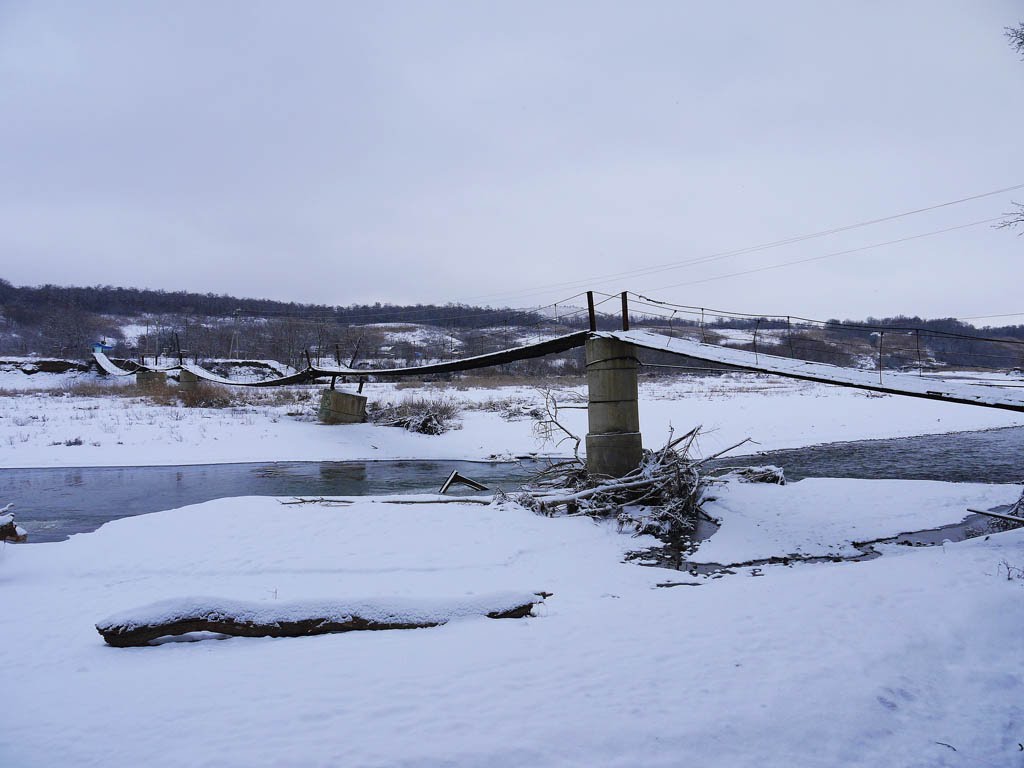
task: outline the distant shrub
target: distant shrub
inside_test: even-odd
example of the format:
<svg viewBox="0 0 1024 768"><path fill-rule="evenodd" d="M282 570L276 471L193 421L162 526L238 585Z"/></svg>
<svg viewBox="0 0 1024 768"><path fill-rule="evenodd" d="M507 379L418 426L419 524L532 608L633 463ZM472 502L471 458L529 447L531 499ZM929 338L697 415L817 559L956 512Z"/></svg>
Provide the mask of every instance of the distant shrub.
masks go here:
<svg viewBox="0 0 1024 768"><path fill-rule="evenodd" d="M475 403L467 404L467 409L485 411L499 414L503 419L510 421L527 418L541 418L545 412L534 400L518 396L511 396L502 398L490 397Z"/></svg>
<svg viewBox="0 0 1024 768"><path fill-rule="evenodd" d="M58 388L47 390L48 394L52 396L61 396L65 394L83 397L113 396L136 397L140 394L134 385L134 378L125 377L120 379L99 379L70 382Z"/></svg>
<svg viewBox="0 0 1024 768"><path fill-rule="evenodd" d="M313 392L308 388L286 387L275 387L273 388L241 388L232 392L238 401L251 405L272 406L284 406L295 405L310 406L313 402Z"/></svg>
<svg viewBox="0 0 1024 768"><path fill-rule="evenodd" d="M185 408L228 408L236 404L232 395L225 387L205 382L199 382L188 388L180 388L177 392L177 399Z"/></svg>
<svg viewBox="0 0 1024 768"><path fill-rule="evenodd" d="M453 399L438 397L408 397L397 403L386 402L381 404L372 404L368 409L368 420L376 425L402 427L412 432L430 435L439 435L454 429L461 429L459 421L460 407Z"/></svg>

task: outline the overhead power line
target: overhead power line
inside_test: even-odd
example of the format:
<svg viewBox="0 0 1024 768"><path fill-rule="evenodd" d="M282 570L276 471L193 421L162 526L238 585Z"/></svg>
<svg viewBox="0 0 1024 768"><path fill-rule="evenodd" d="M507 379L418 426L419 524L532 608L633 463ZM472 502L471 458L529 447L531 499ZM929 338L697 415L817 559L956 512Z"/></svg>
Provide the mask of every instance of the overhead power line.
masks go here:
<svg viewBox="0 0 1024 768"><path fill-rule="evenodd" d="M849 255L885 246L898 244L991 223L1001 220L1002 217L993 217L964 224L910 236L845 250L837 251L812 257L774 264L695 280L656 286L658 290L692 285L741 276L813 262L841 256Z"/></svg>
<svg viewBox="0 0 1024 768"><path fill-rule="evenodd" d="M954 318L961 321L963 321L1004 318L1009 317L1024 317L1024 312L1017 313L1013 313L999 314L980 316L962 317Z"/></svg>
<svg viewBox="0 0 1024 768"><path fill-rule="evenodd" d="M1017 190L1024 189L1024 183L1014 185L885 216L736 249L718 252L699 257L640 268L550 284L543 288L494 293L469 297L469 301L541 294L557 290L598 285L617 279L643 276L752 253L823 237L965 203ZM998 217L990 221L998 221L1003 217Z"/></svg>
<svg viewBox="0 0 1024 768"><path fill-rule="evenodd" d="M673 315L680 312L701 319L702 325L705 317L718 318L726 320L766 320L785 321L788 329L791 321L838 331L873 331L918 333L928 336L1017 345L1024 345L1024 340L1016 339L1003 339L918 326L887 325L816 319L799 316L767 313L757 314L716 309L682 304L654 298L642 294L628 292L640 300L638 304L673 310Z"/></svg>

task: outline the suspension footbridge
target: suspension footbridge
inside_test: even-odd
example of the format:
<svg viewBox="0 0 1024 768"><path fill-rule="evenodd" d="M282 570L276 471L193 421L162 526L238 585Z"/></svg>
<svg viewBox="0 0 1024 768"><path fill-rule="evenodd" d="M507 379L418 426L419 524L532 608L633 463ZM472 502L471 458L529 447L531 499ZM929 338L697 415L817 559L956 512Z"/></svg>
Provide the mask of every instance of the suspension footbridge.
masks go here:
<svg viewBox="0 0 1024 768"><path fill-rule="evenodd" d="M839 364L801 358L791 318L787 317L788 342L769 345L771 353L758 346L758 333L763 317L757 315L750 344L729 343L703 325L705 310L700 310L699 338L694 338L692 324L685 333L671 323L680 309L673 309L666 328L631 329L627 293L622 293L621 329L599 330L592 292L587 294L590 328L489 353L413 366L378 368L315 365L307 354L307 367L292 374L255 381L236 381L180 359L178 364L161 367L129 362L118 364L98 349L92 355L100 371L115 376L136 375L142 377L178 372L179 377L225 385L251 387L280 387L329 379L331 391L340 376L362 382L371 377L418 377L482 369L585 348L589 399L588 405L590 432L587 437L588 462L601 474L622 475L638 465L642 449L637 404L638 396L637 371L644 363L639 356L642 350L675 357L690 364L670 367L688 368L696 362L722 370L753 372L873 392L1024 413L1024 382L981 380L925 372L920 345L922 329L927 337L949 338L1012 347L1024 360L1024 340L996 339L917 328L885 328L871 332L878 335L878 369ZM886 331L917 340L918 373L901 370L884 370L882 343ZM975 357L995 356L991 353L970 352Z"/></svg>

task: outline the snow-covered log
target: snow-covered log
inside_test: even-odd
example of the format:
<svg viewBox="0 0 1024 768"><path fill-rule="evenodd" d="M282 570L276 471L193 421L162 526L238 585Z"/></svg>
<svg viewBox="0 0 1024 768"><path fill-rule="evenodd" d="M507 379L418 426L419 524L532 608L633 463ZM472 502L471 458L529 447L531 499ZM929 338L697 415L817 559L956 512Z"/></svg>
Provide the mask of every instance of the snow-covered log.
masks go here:
<svg viewBox="0 0 1024 768"><path fill-rule="evenodd" d="M165 600L111 616L95 625L98 631L109 645L120 647L145 646L157 638L194 632L209 632L248 637L294 637L363 630L412 629L440 626L454 619L478 616L493 618L522 618L530 615L534 605L542 601L549 593L505 593L485 595L467 600L452 601L396 600L324 601L281 603L275 602L259 603L208 597L190 597Z"/></svg>
<svg viewBox="0 0 1024 768"><path fill-rule="evenodd" d="M27 541L28 536L26 531L15 523L14 516L9 510L15 505L9 503L0 509L0 541L14 542L19 543Z"/></svg>

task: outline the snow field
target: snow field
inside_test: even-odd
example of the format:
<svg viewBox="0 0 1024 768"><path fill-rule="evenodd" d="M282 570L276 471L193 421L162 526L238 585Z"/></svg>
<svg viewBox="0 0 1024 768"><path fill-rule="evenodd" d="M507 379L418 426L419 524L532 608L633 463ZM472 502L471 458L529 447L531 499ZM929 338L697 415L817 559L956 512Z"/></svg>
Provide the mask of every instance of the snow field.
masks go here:
<svg viewBox="0 0 1024 768"><path fill-rule="evenodd" d="M871 562L764 568L760 578L739 574L694 587L656 588L681 573L621 563L625 551L650 543L584 518L542 518L513 505L399 505L366 498L346 507L282 506L273 498L232 498L115 522L60 544L25 545L0 549L0 579L6 598L0 624L6 658L0 764L28 768L57 765L334 766L861 766L1013 765L1021 735L1024 665L1014 638L1024 620L1024 581L1007 579L1000 562L1024 563L1024 531L926 549L893 547ZM255 602L362 598L470 600L489 591L554 591L535 618L516 620L462 619L434 629L347 634L282 640L234 638L133 649L107 648L92 625L106 615L155 600L199 593ZM893 481L881 507L833 479L815 497L832 501L839 520L880 522L894 509L914 506L923 484ZM798 483L781 488L753 485L730 497L732 520L754 519L765 495L789 494L794 515L812 517ZM986 504L986 490L945 489ZM836 544L852 536L852 525L831 528ZM932 484L919 512L940 496L937 484Z"/></svg>
<svg viewBox="0 0 1024 768"><path fill-rule="evenodd" d="M166 465L258 461L377 460L413 458L479 460L540 452L564 455L569 448L538 444L530 417L508 419L501 416L502 402L514 401L529 410L543 402L537 389L521 386L482 388L459 384L414 387L371 383L365 391L372 400L400 400L406 397L445 396L463 405L463 428L435 438L372 425L323 426L313 421L318 390L311 387L306 404L265 405L257 403L229 409L182 408L125 397L88 397L37 393L0 397L0 467ZM641 381L640 412L646 447L662 445L671 424L680 432L702 423L701 449L711 454L748 437L756 440L736 453L796 447L825 442L928 434L1023 425L1024 416L999 410L868 393L765 376L741 375ZM561 414L569 428L581 435L587 432L586 410L563 410Z"/></svg>
<svg viewBox="0 0 1024 768"><path fill-rule="evenodd" d="M0 370L0 391L26 393L50 392L82 383L103 386L122 386L129 383L134 383L134 378L119 380L112 377L101 377L92 372L71 371L59 374L40 372L31 375L27 375L19 370Z"/></svg>
<svg viewBox="0 0 1024 768"><path fill-rule="evenodd" d="M784 486L732 482L711 488L709 493L717 499L704 505L704 511L723 522L721 529L701 544L690 559L694 561L729 564L789 555L855 557L861 553L853 544L916 531L932 529L964 520L968 506L986 510L996 506L1012 504L1020 494L1020 486L1002 484L950 483L931 481L828 479L807 478Z"/></svg>

